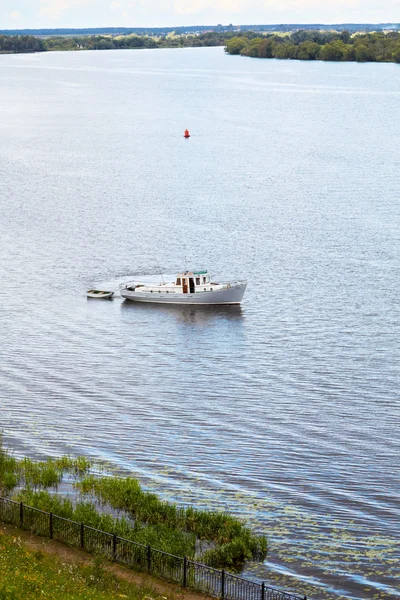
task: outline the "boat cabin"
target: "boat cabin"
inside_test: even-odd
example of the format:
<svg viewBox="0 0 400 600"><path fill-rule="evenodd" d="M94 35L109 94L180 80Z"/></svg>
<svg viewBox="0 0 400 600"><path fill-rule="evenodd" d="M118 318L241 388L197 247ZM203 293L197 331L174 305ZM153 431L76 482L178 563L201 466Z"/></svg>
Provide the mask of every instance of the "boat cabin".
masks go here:
<svg viewBox="0 0 400 600"><path fill-rule="evenodd" d="M187 271L177 275L175 285L181 289L183 293L195 293L197 289L197 291L205 291L209 288L210 282L210 277L207 271Z"/></svg>

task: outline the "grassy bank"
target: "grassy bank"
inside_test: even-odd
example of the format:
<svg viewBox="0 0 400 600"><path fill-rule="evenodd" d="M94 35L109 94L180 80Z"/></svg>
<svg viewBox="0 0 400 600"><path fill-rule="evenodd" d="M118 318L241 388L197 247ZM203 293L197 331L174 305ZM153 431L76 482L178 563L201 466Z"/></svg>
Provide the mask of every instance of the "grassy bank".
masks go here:
<svg viewBox="0 0 400 600"><path fill-rule="evenodd" d="M246 561L263 560L267 553L267 541L265 536L255 535L242 520L226 513L200 510L192 507L181 507L164 501L154 494L143 490L137 480L131 477L101 477L90 474L91 464L84 458L63 457L44 461L33 461L27 458L19 459L14 456L0 442L0 493L25 504L86 525L179 556L184 556L217 568L226 567L239 570ZM57 493L58 486L66 478L72 478L76 496L72 498Z"/></svg>
<svg viewBox="0 0 400 600"><path fill-rule="evenodd" d="M73 564L66 564L56 557L48 555L40 551L33 551L15 535L8 535L0 531L0 600L31 600L39 598L55 600L63 600L70 598L76 600L113 600L122 598L136 600L157 600L158 596L152 588L132 584L122 580L103 568L99 560L95 559L91 565ZM164 596L159 600L167 600Z"/></svg>

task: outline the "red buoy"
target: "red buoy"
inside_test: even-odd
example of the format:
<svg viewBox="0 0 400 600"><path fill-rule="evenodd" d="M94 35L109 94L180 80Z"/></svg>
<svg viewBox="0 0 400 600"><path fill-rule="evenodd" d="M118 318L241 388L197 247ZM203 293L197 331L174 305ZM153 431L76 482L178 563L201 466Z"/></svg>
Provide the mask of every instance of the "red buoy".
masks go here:
<svg viewBox="0 0 400 600"><path fill-rule="evenodd" d="M188 139L190 137L190 133L188 129L186 129L184 133L184 138Z"/></svg>

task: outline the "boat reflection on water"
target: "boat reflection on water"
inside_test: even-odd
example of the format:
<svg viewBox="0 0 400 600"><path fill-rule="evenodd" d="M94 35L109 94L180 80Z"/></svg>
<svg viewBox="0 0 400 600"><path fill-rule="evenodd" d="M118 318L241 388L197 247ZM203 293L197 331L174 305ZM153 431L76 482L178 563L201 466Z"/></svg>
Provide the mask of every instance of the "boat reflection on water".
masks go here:
<svg viewBox="0 0 400 600"><path fill-rule="evenodd" d="M241 321L244 317L243 308L239 305L191 305L135 303L126 300L121 303L121 310L126 314L130 316L138 313L142 316L146 314L164 314L167 316L174 316L178 322L185 324L191 324L204 325L213 321L219 320L236 321Z"/></svg>

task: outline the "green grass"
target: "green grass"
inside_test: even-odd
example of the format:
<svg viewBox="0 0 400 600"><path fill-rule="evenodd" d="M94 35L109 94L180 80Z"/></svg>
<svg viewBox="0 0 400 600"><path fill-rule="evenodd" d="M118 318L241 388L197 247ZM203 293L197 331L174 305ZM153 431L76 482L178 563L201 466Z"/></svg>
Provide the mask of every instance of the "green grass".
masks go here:
<svg viewBox="0 0 400 600"><path fill-rule="evenodd" d="M36 491L28 489L20 491L13 495L14 500L21 501L28 506L52 513L58 516L75 521L105 532L114 533L118 536L146 545L150 544L154 548L179 556L194 557L196 540L194 535L178 529L172 529L166 525L148 526L139 522L132 523L127 517L116 518L109 514L99 511L92 502L86 501L73 502L69 499L56 494L52 494L45 490Z"/></svg>
<svg viewBox="0 0 400 600"><path fill-rule="evenodd" d="M174 530L180 530L193 534L196 539L214 542L216 547L195 558L214 567L238 567L248 560L262 560L267 554L267 540L265 536L254 535L245 524L245 522L231 515L221 512L199 510L192 507L184 508L161 500L155 494L143 491L138 481L132 478L99 477L87 476L75 484L78 490L85 495L93 495L104 504L116 509L123 510L130 514L138 521L159 527L164 525ZM186 554L193 558L193 553Z"/></svg>
<svg viewBox="0 0 400 600"><path fill-rule="evenodd" d="M64 456L56 459L50 458L44 461L35 461L28 458L18 459L13 456L4 446L0 437L0 493L6 493L18 486L22 487L45 488L56 488L68 472L79 477L88 472L91 463L84 457L72 458L68 456Z"/></svg>
<svg viewBox="0 0 400 600"><path fill-rule="evenodd" d="M240 569L246 561L263 560L267 554L267 538L263 535L256 535L249 529L244 521L232 515L222 512L200 510L193 507L181 507L163 500L155 494L143 490L138 480L131 477L101 477L88 474L91 466L89 461L83 457L76 458L66 457L44 461L33 461L29 459L16 459L0 442L0 495L12 495L13 499L25 504L92 527L179 556L185 556L217 568L224 567ZM74 501L54 492L67 474L74 476L74 485L81 499ZM201 554L196 554L196 543L199 539L212 548ZM123 515L118 518L108 513L117 511ZM93 500L97 501L101 508L97 507Z"/></svg>
<svg viewBox="0 0 400 600"><path fill-rule="evenodd" d="M115 600L123 598L130 600L167 600L150 587L140 586L118 579L115 575L104 569L100 560L95 558L91 565L65 564L56 557L48 555L40 551L32 551L17 537L0 533L0 600L36 600L40 598L51 600Z"/></svg>

